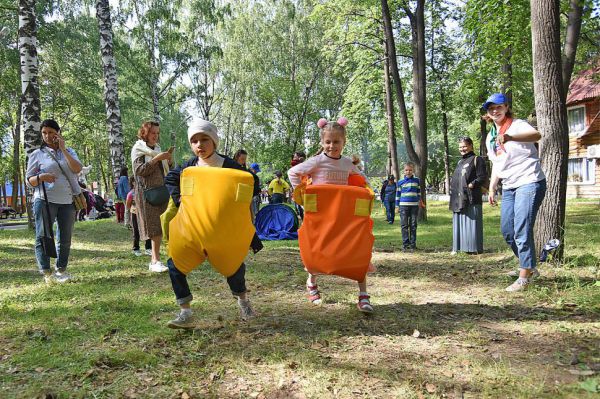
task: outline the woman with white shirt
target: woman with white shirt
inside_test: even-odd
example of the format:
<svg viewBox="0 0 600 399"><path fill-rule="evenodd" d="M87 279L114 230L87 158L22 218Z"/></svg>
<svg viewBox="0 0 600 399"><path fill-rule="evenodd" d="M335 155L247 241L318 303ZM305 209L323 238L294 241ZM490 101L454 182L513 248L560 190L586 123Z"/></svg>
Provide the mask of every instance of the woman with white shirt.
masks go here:
<svg viewBox="0 0 600 399"><path fill-rule="evenodd" d="M43 142L41 147L30 154L26 174L27 183L34 188L33 206L36 234L35 252L39 270L48 284L54 279L58 282L67 282L72 276L66 271L70 252L72 231L74 226L76 210L73 205L73 195L82 192L78 184L77 175L82 169L82 165L73 149L66 147L64 139L60 133L60 127L58 123L50 118L41 122L41 131ZM57 257L54 275L50 268L50 258L43 253L42 244L42 238L44 234L44 221L47 228L51 227L56 219L57 225ZM49 213L45 222L43 213L46 213L44 193L41 184L45 184Z"/></svg>
<svg viewBox="0 0 600 399"><path fill-rule="evenodd" d="M521 291L527 287L533 277L537 277L534 235L534 226L537 212L546 192L546 178L541 168L538 151L534 143L542 137L537 130L524 120L514 119L504 94L496 93L491 95L483 105L486 112L485 119L494 123L486 141L488 156L493 165L489 191L489 202L496 205L495 194L499 181L502 180L501 225L501 230L505 240L519 260L519 278L505 290L510 292Z"/></svg>

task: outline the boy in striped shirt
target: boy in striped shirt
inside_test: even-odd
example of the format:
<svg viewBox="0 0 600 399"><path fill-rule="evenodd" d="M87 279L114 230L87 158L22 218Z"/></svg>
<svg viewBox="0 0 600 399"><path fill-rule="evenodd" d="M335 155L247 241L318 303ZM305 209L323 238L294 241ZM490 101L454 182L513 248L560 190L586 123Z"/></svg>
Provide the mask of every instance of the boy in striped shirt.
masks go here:
<svg viewBox="0 0 600 399"><path fill-rule="evenodd" d="M396 200L396 205L399 210L401 222L401 230L404 250L412 249L416 249L416 239L417 221L420 199L420 182L418 177L414 176L414 164L410 162L404 165L404 178L397 183Z"/></svg>

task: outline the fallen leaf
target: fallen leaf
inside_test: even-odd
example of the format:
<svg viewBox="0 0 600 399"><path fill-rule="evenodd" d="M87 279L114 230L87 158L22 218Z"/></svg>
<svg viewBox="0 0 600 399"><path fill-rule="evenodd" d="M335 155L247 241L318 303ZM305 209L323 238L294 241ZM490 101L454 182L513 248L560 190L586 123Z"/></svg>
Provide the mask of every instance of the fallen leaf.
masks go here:
<svg viewBox="0 0 600 399"><path fill-rule="evenodd" d="M437 388L434 384L430 383L426 383L425 387L428 393L435 393L437 389Z"/></svg>

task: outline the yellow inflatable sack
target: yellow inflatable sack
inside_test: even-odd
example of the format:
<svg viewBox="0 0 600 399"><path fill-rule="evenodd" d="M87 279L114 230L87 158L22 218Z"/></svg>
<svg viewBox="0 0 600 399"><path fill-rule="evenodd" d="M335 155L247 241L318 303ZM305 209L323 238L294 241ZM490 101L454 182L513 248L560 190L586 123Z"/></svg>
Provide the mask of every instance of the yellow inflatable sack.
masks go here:
<svg viewBox="0 0 600 399"><path fill-rule="evenodd" d="M180 186L181 200L178 212L169 224L169 254L178 270L187 275L207 258L212 267L226 277L233 275L239 268L249 249L255 230L251 220L250 205L252 199L254 181L252 175L248 172L227 168L199 167L189 167L184 169L181 175Z"/></svg>
<svg viewBox="0 0 600 399"><path fill-rule="evenodd" d="M166 211L162 214L160 216L161 225L163 236L162 240L163 244L167 245L169 240L169 225L170 221L174 218L177 213L178 209L175 203L170 196Z"/></svg>

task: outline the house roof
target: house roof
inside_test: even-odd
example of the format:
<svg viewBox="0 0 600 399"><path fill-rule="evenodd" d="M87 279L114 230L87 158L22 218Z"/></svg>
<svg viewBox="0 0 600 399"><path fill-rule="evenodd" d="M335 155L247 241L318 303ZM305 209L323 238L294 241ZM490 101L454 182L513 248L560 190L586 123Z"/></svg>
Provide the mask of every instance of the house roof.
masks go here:
<svg viewBox="0 0 600 399"><path fill-rule="evenodd" d="M566 101L567 105L589 99L600 97L600 65L598 66L581 72L571 81Z"/></svg>

